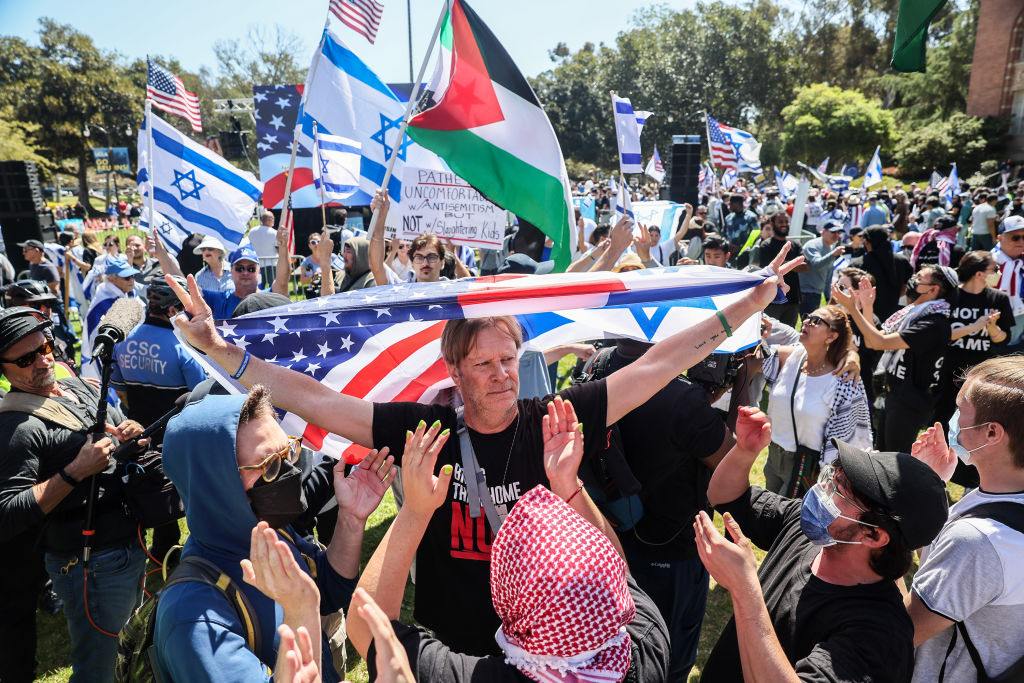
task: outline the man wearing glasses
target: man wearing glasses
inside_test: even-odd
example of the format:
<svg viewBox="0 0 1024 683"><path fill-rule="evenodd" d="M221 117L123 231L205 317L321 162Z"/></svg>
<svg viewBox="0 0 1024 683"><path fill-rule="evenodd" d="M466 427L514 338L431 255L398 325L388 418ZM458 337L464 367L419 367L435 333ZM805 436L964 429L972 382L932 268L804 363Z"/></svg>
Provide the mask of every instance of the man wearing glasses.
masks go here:
<svg viewBox="0 0 1024 683"><path fill-rule="evenodd" d="M0 404L0 550L4 559L0 573L0 666L5 681L31 681L34 665L36 587L30 583L44 563L56 593L62 599L72 643L71 660L75 681L111 681L118 640L97 629L116 634L138 604L145 559L144 551L136 539L136 523L125 514L120 482L109 462L115 442L108 435L98 439L87 433L96 420L97 389L77 378L55 379L50 321L33 308L17 307L0 311L0 369L11 383L11 391ZM98 494L95 505L93 550L88 569L88 612L84 600L85 584L82 531L89 488L88 479L97 474ZM128 420L112 405L107 412L107 432L121 442L139 435L143 429L136 421Z"/></svg>
<svg viewBox="0 0 1024 683"><path fill-rule="evenodd" d="M1014 325L1010 332L1010 338L1005 353L1021 352L1024 341L1021 336L1024 331L1024 216L1011 216L1002 221L999 230L998 245L991 251L999 268L1000 278L997 289L1008 294L1014 315Z"/></svg>
<svg viewBox="0 0 1024 683"><path fill-rule="evenodd" d="M904 453L868 453L837 440L838 460L822 469L817 484L800 500L791 500L749 484L750 467L771 438L770 420L755 407L741 407L736 427L736 444L713 472L707 498L723 516L733 543L717 531L705 511L700 512L694 525L698 553L713 578L730 592L734 613L703 668L702 681L907 681L914 667L914 630L897 584L912 564L912 549L927 545L936 537L947 517L945 485L928 465ZM768 550L759 569L751 545Z"/></svg>
<svg viewBox="0 0 1024 683"><path fill-rule="evenodd" d="M203 289L204 298L212 309L216 319L228 319L241 301L247 296L258 290L260 279L260 262L255 249L250 245L244 245L231 252L229 259L231 266L231 276L234 287L234 291L226 291ZM155 240L157 257L166 274L184 277L174 258L170 256L160 240Z"/></svg>
<svg viewBox="0 0 1024 683"><path fill-rule="evenodd" d="M191 582L178 583L165 591L158 604L153 638L156 663L163 681L185 683L208 681L267 681L268 667L276 667L277 627L283 623L295 630L304 626L313 639L312 648L324 681L338 681L327 637L321 635L320 613L330 614L348 606L357 582L365 521L376 508L397 473L386 450L372 452L346 477L342 461L333 470L333 489L338 504L337 525L326 549L300 537L292 525L307 509L302 480L312 467L312 454L302 449L301 438L287 435L280 426L268 390L257 384L245 395L212 395L188 406L169 423L164 443L164 469L182 496L190 535L181 555L206 560L230 577L252 606L253 620L248 629L218 587ZM271 551L290 553L298 564L270 597L257 588L261 577L242 570L241 559L265 560L269 544ZM255 651L247 645L249 631L260 634Z"/></svg>

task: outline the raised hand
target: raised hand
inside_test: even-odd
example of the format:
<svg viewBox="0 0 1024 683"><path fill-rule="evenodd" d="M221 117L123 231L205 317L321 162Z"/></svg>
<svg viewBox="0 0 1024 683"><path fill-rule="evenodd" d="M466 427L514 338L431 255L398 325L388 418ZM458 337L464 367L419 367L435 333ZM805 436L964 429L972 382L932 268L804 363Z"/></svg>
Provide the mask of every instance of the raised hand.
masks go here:
<svg viewBox="0 0 1024 683"><path fill-rule="evenodd" d="M415 431L407 431L405 448L403 456L403 473L402 484L405 497L404 506L428 519L445 501L453 472L452 465L445 465L437 476L433 475L437 457L450 435L449 429L441 430L441 425L439 420L428 428L422 419Z"/></svg>
<svg viewBox="0 0 1024 683"><path fill-rule="evenodd" d="M274 680L281 683L318 683L322 680L317 665L311 637L307 629L300 626L296 633L286 624L282 624L278 627L279 641L277 662L274 673Z"/></svg>
<svg viewBox="0 0 1024 683"><path fill-rule="evenodd" d="M340 460L334 469L334 487L339 509L355 519L365 521L378 506L382 498L397 475L397 469L393 466L394 458L388 454L388 447L378 450L374 449L370 451L355 469L345 476L345 464Z"/></svg>
<svg viewBox="0 0 1024 683"><path fill-rule="evenodd" d="M855 299L855 295L853 291L844 289L837 283L832 285L831 294L833 300L849 312L853 311L856 307Z"/></svg>
<svg viewBox="0 0 1024 683"><path fill-rule="evenodd" d="M860 303L862 310L867 311L872 311L876 298L877 290L875 286L871 285L870 280L864 276L859 283L856 292L857 298Z"/></svg>
<svg viewBox="0 0 1024 683"><path fill-rule="evenodd" d="M384 612L363 588L357 588L353 595L352 603L371 631L376 652L377 683L416 683L411 669L407 653L395 633L391 623Z"/></svg>
<svg viewBox="0 0 1024 683"><path fill-rule="evenodd" d="M776 274L768 278L762 283L755 287L752 293L752 299L762 311L774 300L779 289L784 293L788 292L789 288L785 283L784 276L794 269L804 263L804 257L800 256L788 261L784 260L791 247L791 243L787 241L768 267Z"/></svg>
<svg viewBox="0 0 1024 683"><path fill-rule="evenodd" d="M542 418L542 431L544 450L543 456L545 471L553 492L565 499L572 495L578 488L578 474L583 452L582 426L578 421L572 403L557 396L547 406L548 414Z"/></svg>
<svg viewBox="0 0 1024 683"><path fill-rule="evenodd" d="M739 406L735 429L736 442L735 447L756 455L769 445L771 438L771 422L767 415L755 406Z"/></svg>
<svg viewBox="0 0 1024 683"><path fill-rule="evenodd" d="M182 303L185 313L179 313L174 320L188 342L194 347L204 352L208 352L221 343L225 343L215 328L212 310L205 301L193 275L187 276L188 292L169 275L165 275L165 280Z"/></svg>
<svg viewBox="0 0 1024 683"><path fill-rule="evenodd" d="M911 456L930 466L944 482L948 482L955 471L957 460L955 453L948 446L940 423L936 423L921 434L911 447Z"/></svg>
<svg viewBox="0 0 1024 683"><path fill-rule="evenodd" d="M281 605L286 611L299 613L310 609L317 610L320 597L318 588L313 578L299 567L289 545L280 539L276 531L265 522L261 521L251 531L250 558L240 561L244 581L257 588L268 597Z"/></svg>
<svg viewBox="0 0 1024 683"><path fill-rule="evenodd" d="M760 590L757 574L757 564L750 541L743 534L738 524L728 512L724 515L725 526L734 542L729 542L715 527L707 513L702 510L698 514L693 525L698 553L705 567L718 584L722 586L736 597Z"/></svg>

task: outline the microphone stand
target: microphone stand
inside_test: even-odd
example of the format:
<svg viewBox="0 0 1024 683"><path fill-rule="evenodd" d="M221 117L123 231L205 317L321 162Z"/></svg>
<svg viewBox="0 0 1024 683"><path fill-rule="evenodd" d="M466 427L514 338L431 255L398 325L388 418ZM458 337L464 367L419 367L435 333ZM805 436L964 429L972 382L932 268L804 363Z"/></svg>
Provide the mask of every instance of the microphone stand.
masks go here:
<svg viewBox="0 0 1024 683"><path fill-rule="evenodd" d="M99 401L97 408L96 421L90 432L93 436L94 442L106 434L106 420L108 405L108 394L113 358L113 345L114 340L104 335L97 335L97 343L100 351L99 356L101 363L101 381ZM83 542L83 563L88 567L93 539L95 534L94 526L95 504L98 494L98 475L93 474L89 479L89 492L87 500L85 524L82 530Z"/></svg>

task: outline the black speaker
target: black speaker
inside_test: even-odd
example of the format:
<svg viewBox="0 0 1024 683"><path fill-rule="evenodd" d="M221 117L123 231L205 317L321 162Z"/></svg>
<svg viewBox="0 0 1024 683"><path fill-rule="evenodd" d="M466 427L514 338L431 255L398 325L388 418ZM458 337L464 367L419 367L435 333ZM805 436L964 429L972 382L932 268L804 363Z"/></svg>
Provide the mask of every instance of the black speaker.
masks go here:
<svg viewBox="0 0 1024 683"><path fill-rule="evenodd" d="M33 239L44 242L56 242L56 224L51 214L24 213L15 214L0 215L0 221L7 255L18 274L28 268L28 262L23 258L21 249L16 244Z"/></svg>
<svg viewBox="0 0 1024 683"><path fill-rule="evenodd" d="M0 162L0 217L13 214L38 213L44 212L45 208L38 176L38 170L35 162L23 161Z"/></svg>
<svg viewBox="0 0 1024 683"><path fill-rule="evenodd" d="M223 156L227 159L232 160L243 159L247 157L247 151L248 137L246 132L233 130L231 131L219 131L219 140Z"/></svg>
<svg viewBox="0 0 1024 683"><path fill-rule="evenodd" d="M700 135L674 135L671 156L671 167L669 171L669 200L678 203L687 202L696 207L698 201L698 188L700 163L702 147Z"/></svg>

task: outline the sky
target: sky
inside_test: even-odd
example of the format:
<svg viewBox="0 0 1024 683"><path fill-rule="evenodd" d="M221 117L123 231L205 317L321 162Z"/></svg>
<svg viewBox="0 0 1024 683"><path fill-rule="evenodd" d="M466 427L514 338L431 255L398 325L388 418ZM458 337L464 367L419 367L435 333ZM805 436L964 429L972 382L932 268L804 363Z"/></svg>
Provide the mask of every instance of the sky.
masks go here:
<svg viewBox="0 0 1024 683"><path fill-rule="evenodd" d="M311 57L327 15L328 0L177 0L142 3L125 0L0 0L0 35L16 35L34 43L38 40L38 19L45 16L73 26L92 37L98 48L117 51L131 58L157 54L176 57L190 72L206 66L216 75L213 45L217 40L243 38L251 25L280 25L305 42L304 62ZM552 67L547 51L564 41L573 52L587 42L613 44L618 33L630 27L634 10L653 4L648 0L476 0L471 5L497 36L525 75L532 77ZM332 29L386 82L405 82L409 80L407 4L405 0L382 0L385 8L375 45L370 45L363 37L332 18ZM412 5L413 51L414 70L418 70L442 5L441 0L410 0ZM665 4L677 9L692 8L696 0L674 0Z"/></svg>

